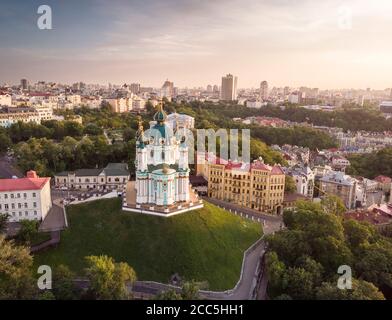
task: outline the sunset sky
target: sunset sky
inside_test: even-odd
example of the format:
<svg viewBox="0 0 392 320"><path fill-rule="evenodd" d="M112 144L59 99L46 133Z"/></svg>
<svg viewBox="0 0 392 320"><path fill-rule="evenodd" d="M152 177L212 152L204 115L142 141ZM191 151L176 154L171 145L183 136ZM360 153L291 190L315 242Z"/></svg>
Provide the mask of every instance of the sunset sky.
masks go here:
<svg viewBox="0 0 392 320"><path fill-rule="evenodd" d="M180 87L205 86L209 84L219 84L221 76L227 73L238 75L240 87L258 87L261 80L267 80L271 86L306 86L324 88L365 88L384 89L392 86L392 1L388 0L326 0L322 1L300 0L149 0L138 1L112 0L58 0L22 1L0 0L0 82L15 83L25 77L32 81L42 80L72 83L78 81L90 83L122 83L139 82L145 86L161 86L166 77ZM53 30L39 30L37 26L37 7L43 4L49 4L53 11Z"/></svg>

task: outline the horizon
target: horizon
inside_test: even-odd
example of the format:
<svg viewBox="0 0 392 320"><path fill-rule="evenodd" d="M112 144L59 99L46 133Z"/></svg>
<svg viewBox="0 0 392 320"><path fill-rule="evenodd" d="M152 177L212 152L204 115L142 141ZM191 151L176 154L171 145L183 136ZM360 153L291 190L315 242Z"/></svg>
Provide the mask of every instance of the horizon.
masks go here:
<svg viewBox="0 0 392 320"><path fill-rule="evenodd" d="M274 1L238 0L210 2L206 1L152 0L143 2L118 0L108 3L104 1L63 2L52 0L44 2L52 8L53 30L40 30L37 26L37 8L44 3L36 0L20 3L6 0L1 3L0 38L2 42L0 83L18 83L23 77L32 82L41 81L64 83L82 82L96 84L108 84L139 83L144 86L161 87L165 79L169 79L179 88L191 88L219 84L223 75L230 73L238 77L238 88L258 88L261 81L267 80L271 87L310 87L322 90L385 90L392 86L388 76L392 71L392 62L389 56L392 46L387 32L392 26L388 13L392 3L382 0L375 6L370 6L370 0L331 0L320 3L304 0L294 3L284 0Z"/></svg>

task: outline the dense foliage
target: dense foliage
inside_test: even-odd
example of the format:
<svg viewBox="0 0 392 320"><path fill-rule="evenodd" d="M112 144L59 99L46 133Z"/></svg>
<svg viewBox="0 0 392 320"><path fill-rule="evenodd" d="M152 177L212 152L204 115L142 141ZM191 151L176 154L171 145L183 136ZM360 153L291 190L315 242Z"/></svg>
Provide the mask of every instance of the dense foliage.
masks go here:
<svg viewBox="0 0 392 320"><path fill-rule="evenodd" d="M266 260L269 279L269 294L271 298L286 299L385 299L379 288L392 288L392 243L378 233L375 228L368 224L360 223L353 220L345 220L338 215L325 211L329 210L319 204L299 202L296 210L284 212L284 221L287 229L268 237L269 249ZM353 276L353 290L341 290L337 288L338 267L346 264L352 268Z"/></svg>
<svg viewBox="0 0 392 320"><path fill-rule="evenodd" d="M250 116L261 116L265 109L256 110L247 108L243 106L230 104L223 104L201 103L195 102L193 103L179 105L171 104L169 108L176 108L178 112L184 113L195 117L195 124L197 128L211 128L215 129L224 128L231 129L233 128L242 129L246 128L251 129L251 137L256 140L260 140L269 145L276 144L281 145L288 144L308 147L311 149L322 149L336 147L336 141L327 134L318 130L310 128L297 126L292 128L283 128L261 127L254 125L245 125L241 123L233 121L233 118L244 118Z"/></svg>
<svg viewBox="0 0 392 320"><path fill-rule="evenodd" d="M349 156L349 158L351 165L347 170L348 174L354 175L358 175L373 179L379 175L383 175L387 176L392 177L392 147L388 147L379 151L376 153L356 155Z"/></svg>
<svg viewBox="0 0 392 320"><path fill-rule="evenodd" d="M32 138L25 142L21 142L14 147L14 151L19 166L24 172L28 170L35 170L39 175L46 176L50 176L57 172L65 170L73 170L83 168L91 168L102 167L111 162L121 162L129 160L130 168L134 167L133 162L134 160L135 146L133 141L113 144L109 144L104 136L94 136L92 137L85 137L81 140L77 140L71 137L66 137L60 142L54 142L53 140Z"/></svg>
<svg viewBox="0 0 392 320"><path fill-rule="evenodd" d="M310 110L295 106L288 106L283 109L278 107L267 106L268 107L260 109L258 115L277 117L284 120L289 120L295 122L307 122L319 126L337 127L352 131L358 131L362 130L366 131L381 132L391 130L392 126L392 119L385 119L379 111L375 111L363 109L359 109L345 108L331 112L327 112L316 110Z"/></svg>

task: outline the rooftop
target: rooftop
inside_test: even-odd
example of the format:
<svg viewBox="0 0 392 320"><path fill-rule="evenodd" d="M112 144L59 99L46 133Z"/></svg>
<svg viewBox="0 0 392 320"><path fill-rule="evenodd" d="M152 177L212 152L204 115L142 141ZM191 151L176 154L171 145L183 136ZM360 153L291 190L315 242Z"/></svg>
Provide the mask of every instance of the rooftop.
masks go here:
<svg viewBox="0 0 392 320"><path fill-rule="evenodd" d="M0 192L22 191L35 190L41 190L50 180L50 178L44 177L42 178L38 177L34 171L30 171L27 173L27 177L23 178L13 179L0 179Z"/></svg>

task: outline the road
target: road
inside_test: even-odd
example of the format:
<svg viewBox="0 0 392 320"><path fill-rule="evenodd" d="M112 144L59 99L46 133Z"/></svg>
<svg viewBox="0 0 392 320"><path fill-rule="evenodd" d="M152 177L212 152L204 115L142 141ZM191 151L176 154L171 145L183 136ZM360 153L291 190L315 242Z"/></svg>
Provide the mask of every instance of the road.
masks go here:
<svg viewBox="0 0 392 320"><path fill-rule="evenodd" d="M245 258L243 266L243 276L233 291L217 292L212 292L200 291L202 299L221 300L247 300L251 298L253 290L257 290L257 297L252 298L265 299L266 293L267 279L260 272L263 268L259 267L265 252L265 245L263 241L259 241L248 253ZM282 226L282 217L267 215L254 210L242 207L222 201L203 197L204 200L229 210L234 214L241 215L250 219L263 223L264 236L280 230ZM150 298L163 291L174 289L180 292L180 288L159 283L139 281L130 289L136 298ZM258 283L257 287L255 289L255 283Z"/></svg>
<svg viewBox="0 0 392 320"><path fill-rule="evenodd" d="M22 177L23 177L23 174L13 166L12 161L12 159L6 156L2 156L1 158L0 156L0 178L5 178L9 179L13 177L13 176Z"/></svg>

